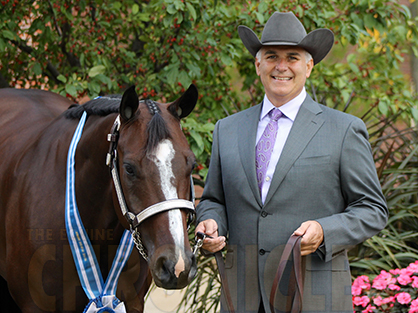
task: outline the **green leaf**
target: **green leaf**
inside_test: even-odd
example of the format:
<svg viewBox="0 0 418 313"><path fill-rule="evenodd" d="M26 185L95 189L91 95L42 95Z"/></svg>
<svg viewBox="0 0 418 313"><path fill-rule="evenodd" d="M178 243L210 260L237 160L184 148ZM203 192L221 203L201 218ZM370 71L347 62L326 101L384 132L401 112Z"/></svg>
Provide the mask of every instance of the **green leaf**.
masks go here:
<svg viewBox="0 0 418 313"><path fill-rule="evenodd" d="M257 19L259 22L259 23L263 25L264 23L264 18L263 14L262 14L259 12L255 12Z"/></svg>
<svg viewBox="0 0 418 313"><path fill-rule="evenodd" d="M227 66L233 65L232 64L232 60L230 56L226 54L222 54L221 57L221 61Z"/></svg>
<svg viewBox="0 0 418 313"><path fill-rule="evenodd" d="M135 15L139 12L139 5L135 3L132 7L132 14Z"/></svg>
<svg viewBox="0 0 418 313"><path fill-rule="evenodd" d="M61 75L58 75L57 79L65 84L66 82L67 84L67 79L64 75L60 74Z"/></svg>
<svg viewBox="0 0 418 313"><path fill-rule="evenodd" d="M14 33L8 30L3 30L2 32L2 36L5 38L12 40L15 40L16 37Z"/></svg>
<svg viewBox="0 0 418 313"><path fill-rule="evenodd" d="M42 74L42 69L40 64L39 63L35 63L32 69L33 69L34 72L37 76Z"/></svg>
<svg viewBox="0 0 418 313"><path fill-rule="evenodd" d="M90 69L88 74L90 77L94 77L100 74L103 74L104 73L106 68L105 67L104 65L100 65L96 66Z"/></svg>
<svg viewBox="0 0 418 313"><path fill-rule="evenodd" d="M168 5L166 10L168 11L166 12L172 15L178 12L177 11L177 10L175 6L173 5L175 4L172 4Z"/></svg>
<svg viewBox="0 0 418 313"><path fill-rule="evenodd" d="M174 86L175 82L177 81L178 69L177 67L170 67L172 68L167 68L166 79L168 84L172 86Z"/></svg>
<svg viewBox="0 0 418 313"><path fill-rule="evenodd" d="M384 114L382 115L387 116L389 111L389 109L387 103L384 101L380 101L378 105L378 108L381 114Z"/></svg>
<svg viewBox="0 0 418 313"><path fill-rule="evenodd" d="M201 76L201 71L200 67L199 67L192 63L187 63L186 66L194 75L194 76L199 77Z"/></svg>
<svg viewBox="0 0 418 313"><path fill-rule="evenodd" d="M204 145L202 138L200 134L193 130L190 130L190 134L199 148L199 150L203 151Z"/></svg>
<svg viewBox="0 0 418 313"><path fill-rule="evenodd" d="M184 86L188 87L192 82L192 81L188 74L184 71L184 70L180 72L178 76L178 82L179 82Z"/></svg>
<svg viewBox="0 0 418 313"><path fill-rule="evenodd" d="M70 84L69 84L65 86L65 91L69 94L74 97L77 97L77 90L75 86Z"/></svg>
<svg viewBox="0 0 418 313"><path fill-rule="evenodd" d="M262 14L263 14L267 11L268 7L268 4L265 2L263 1L262 0L258 6L258 11Z"/></svg>
<svg viewBox="0 0 418 313"><path fill-rule="evenodd" d="M415 121L416 124L418 124L418 108L412 108L411 110L412 116Z"/></svg>
<svg viewBox="0 0 418 313"><path fill-rule="evenodd" d="M115 10L119 11L121 9L122 5L120 2L113 2L112 5Z"/></svg>
<svg viewBox="0 0 418 313"><path fill-rule="evenodd" d="M188 2L186 4L188 10L192 17L195 22L197 17L196 11L192 4Z"/></svg>
<svg viewBox="0 0 418 313"><path fill-rule="evenodd" d="M90 82L88 86L90 92L93 97L97 96L100 92L100 85L97 83L93 81L94 82Z"/></svg>

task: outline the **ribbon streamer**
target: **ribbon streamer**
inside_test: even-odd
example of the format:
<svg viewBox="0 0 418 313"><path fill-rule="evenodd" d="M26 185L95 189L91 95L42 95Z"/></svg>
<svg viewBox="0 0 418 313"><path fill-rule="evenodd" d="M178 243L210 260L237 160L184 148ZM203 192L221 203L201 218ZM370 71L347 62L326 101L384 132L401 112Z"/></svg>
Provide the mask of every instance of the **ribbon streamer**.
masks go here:
<svg viewBox="0 0 418 313"><path fill-rule="evenodd" d="M93 248L86 232L78 211L75 195L75 152L83 130L88 114L84 112L73 136L69 149L67 160L66 194L65 205L65 216L67 235L80 281L85 292L90 301L84 311L88 313L112 312L119 313L126 313L125 304L115 297L119 276L131 253L134 244L131 233L127 230L125 230L121 239L119 246L106 282L104 283Z"/></svg>

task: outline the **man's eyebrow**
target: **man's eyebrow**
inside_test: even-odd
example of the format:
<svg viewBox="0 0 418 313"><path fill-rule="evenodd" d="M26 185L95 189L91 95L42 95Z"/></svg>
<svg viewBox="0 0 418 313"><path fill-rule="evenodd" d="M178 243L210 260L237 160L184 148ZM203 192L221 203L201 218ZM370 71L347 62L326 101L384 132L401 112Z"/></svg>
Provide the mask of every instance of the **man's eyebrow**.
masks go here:
<svg viewBox="0 0 418 313"><path fill-rule="evenodd" d="M271 54L269 55L273 54L277 54L276 51L272 50L266 50L264 54L265 55Z"/></svg>
<svg viewBox="0 0 418 313"><path fill-rule="evenodd" d="M264 53L264 55L275 55L278 53L274 50L266 50ZM286 55L289 56L300 56L301 54L301 53L294 51L296 52L291 51L293 52L287 52Z"/></svg>

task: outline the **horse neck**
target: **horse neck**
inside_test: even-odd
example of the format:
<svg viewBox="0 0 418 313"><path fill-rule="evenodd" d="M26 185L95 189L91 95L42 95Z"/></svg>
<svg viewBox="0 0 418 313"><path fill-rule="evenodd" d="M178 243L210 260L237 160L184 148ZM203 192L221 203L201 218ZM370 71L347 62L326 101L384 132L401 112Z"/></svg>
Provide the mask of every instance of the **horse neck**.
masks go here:
<svg viewBox="0 0 418 313"><path fill-rule="evenodd" d="M107 136L116 117L115 113L105 117L92 116L88 118L81 138L77 148L76 157L76 191L77 203L85 228L92 229L107 229L116 227L118 220L115 210L114 203L112 182L109 168L106 164L106 157L109 147Z"/></svg>

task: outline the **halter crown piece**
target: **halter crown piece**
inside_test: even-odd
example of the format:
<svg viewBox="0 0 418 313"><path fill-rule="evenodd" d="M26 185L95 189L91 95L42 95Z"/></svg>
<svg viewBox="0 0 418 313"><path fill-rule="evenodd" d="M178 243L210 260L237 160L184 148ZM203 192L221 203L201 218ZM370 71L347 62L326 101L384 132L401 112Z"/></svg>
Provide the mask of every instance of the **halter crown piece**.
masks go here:
<svg viewBox="0 0 418 313"><path fill-rule="evenodd" d="M91 243L85 230L78 211L75 195L75 156L76 148L81 137L83 128L87 117L86 111L84 112L73 136L69 149L67 160L66 194L65 211L65 218L67 235L81 284L90 301L83 312L90 313L110 312L119 313L126 313L125 304L115 297L119 276L131 253L133 246L133 242L131 234L126 229L123 234L109 274L105 283L104 283L98 263L93 249Z"/></svg>

